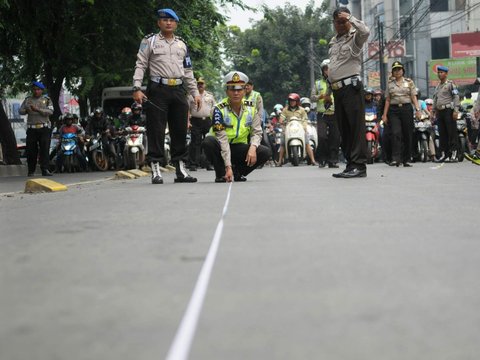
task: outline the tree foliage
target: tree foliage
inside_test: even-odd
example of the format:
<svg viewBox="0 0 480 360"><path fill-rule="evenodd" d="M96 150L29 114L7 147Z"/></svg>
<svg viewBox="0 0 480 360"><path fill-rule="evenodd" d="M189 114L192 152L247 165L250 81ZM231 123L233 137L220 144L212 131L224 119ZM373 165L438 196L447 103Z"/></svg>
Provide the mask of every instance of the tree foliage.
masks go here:
<svg viewBox="0 0 480 360"><path fill-rule="evenodd" d="M226 55L232 63L232 67L245 73L254 81L255 89L261 92L268 109L276 103L284 103L288 93L296 92L303 96L310 96L309 44L312 37L314 46L315 72L318 78L320 73L319 64L327 55L327 48L325 41L330 39L333 33L330 23L331 19L330 14L326 12L326 4L320 8L315 8L312 2L303 10L298 7L287 3L283 8L277 7L273 9L264 6L264 18L256 23L253 27L242 32L238 27L230 27L225 34L225 42Z"/></svg>
<svg viewBox="0 0 480 360"><path fill-rule="evenodd" d="M122 0L46 0L34 2L30 0L0 0L0 11L2 15L0 22L0 83L8 86L10 92L14 93L27 90L32 80L40 80L44 82L54 103L56 117L61 113L58 101L63 82L79 99L83 115L87 109L87 101L92 107L100 104L101 90L106 86L131 85L138 46L142 37L149 33L158 31L155 11L159 6L155 0L136 1ZM169 7L175 9L181 20L177 33L184 38L189 46L196 71L203 76L218 76L215 72L221 68L221 60L218 54L220 40L216 29L218 25L224 23L225 19L218 11L215 5L215 0L191 0L187 2L179 0L161 1L161 7ZM241 0L222 0L219 4L230 4L243 7Z"/></svg>

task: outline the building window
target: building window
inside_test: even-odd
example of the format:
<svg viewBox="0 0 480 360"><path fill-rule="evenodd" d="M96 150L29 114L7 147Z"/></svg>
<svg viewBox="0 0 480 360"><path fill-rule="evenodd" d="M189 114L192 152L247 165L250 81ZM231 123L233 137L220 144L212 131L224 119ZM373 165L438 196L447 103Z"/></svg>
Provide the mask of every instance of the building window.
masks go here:
<svg viewBox="0 0 480 360"><path fill-rule="evenodd" d="M466 0L455 0L455 10L458 11L463 11L465 10Z"/></svg>
<svg viewBox="0 0 480 360"><path fill-rule="evenodd" d="M430 10L433 12L437 12L448 11L448 0L430 0Z"/></svg>
<svg viewBox="0 0 480 360"><path fill-rule="evenodd" d="M449 44L450 40L449 37L442 37L440 38L432 38L431 41L431 49L432 59L445 59L450 58L450 53Z"/></svg>

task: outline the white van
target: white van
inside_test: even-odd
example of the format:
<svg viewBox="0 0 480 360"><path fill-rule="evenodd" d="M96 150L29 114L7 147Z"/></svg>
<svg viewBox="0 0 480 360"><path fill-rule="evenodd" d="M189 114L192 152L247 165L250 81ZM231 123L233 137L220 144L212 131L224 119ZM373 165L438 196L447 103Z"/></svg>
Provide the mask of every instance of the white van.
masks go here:
<svg viewBox="0 0 480 360"><path fill-rule="evenodd" d="M102 92L102 107L105 114L114 118L118 117L124 107L131 107L134 101L132 97L132 86L124 86L122 87L114 87L104 88ZM142 91L145 92L146 91L146 87L142 85Z"/></svg>

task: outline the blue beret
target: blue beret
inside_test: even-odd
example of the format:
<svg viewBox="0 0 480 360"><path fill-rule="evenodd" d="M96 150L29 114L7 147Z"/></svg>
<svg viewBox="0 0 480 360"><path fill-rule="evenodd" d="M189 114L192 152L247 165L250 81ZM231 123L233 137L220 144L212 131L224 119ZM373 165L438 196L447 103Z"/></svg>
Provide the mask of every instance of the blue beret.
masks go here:
<svg viewBox="0 0 480 360"><path fill-rule="evenodd" d="M45 88L44 84L38 81L33 81L32 83L32 87L33 86L37 87L43 90L45 89Z"/></svg>
<svg viewBox="0 0 480 360"><path fill-rule="evenodd" d="M449 68L445 66L437 66L437 71L439 71L448 72L449 70Z"/></svg>
<svg viewBox="0 0 480 360"><path fill-rule="evenodd" d="M158 18L172 18L177 22L179 22L179 18L175 12L172 9L166 8L165 9L161 9L157 10Z"/></svg>

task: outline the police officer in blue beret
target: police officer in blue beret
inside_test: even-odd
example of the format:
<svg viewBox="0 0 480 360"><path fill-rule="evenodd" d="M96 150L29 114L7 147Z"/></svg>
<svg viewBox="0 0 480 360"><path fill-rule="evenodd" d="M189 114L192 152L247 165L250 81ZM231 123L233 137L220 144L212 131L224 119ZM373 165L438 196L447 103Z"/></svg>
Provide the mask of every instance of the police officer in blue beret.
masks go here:
<svg viewBox="0 0 480 360"><path fill-rule="evenodd" d="M188 174L185 167L185 162L188 158L186 143L189 107L185 91L186 89L192 96L198 110L201 106L201 99L193 73L192 65L187 46L183 40L174 34L179 22L179 16L171 9L158 9L158 19L159 33L147 35L141 42L137 57L133 81L133 98L139 104L148 99L146 109L146 121L148 141L148 155L152 172L152 184L163 184L163 179L160 169L161 165L166 165L166 161L164 149L165 129L168 123L171 140L171 160L176 169L175 183L189 183L198 181ZM145 73L148 69L149 79L146 94L142 92L141 87Z"/></svg>
<svg viewBox="0 0 480 360"><path fill-rule="evenodd" d="M26 98L21 105L19 111L20 115L27 115L26 147L28 171L28 176L33 176L37 165L37 158L39 158L41 170L43 176L52 176L49 170L49 151L51 135L51 124L49 118L53 113L53 104L49 97L42 95L45 88L44 84L35 80L32 84L33 95Z"/></svg>
<svg viewBox="0 0 480 360"><path fill-rule="evenodd" d="M434 92L433 101L433 111L436 118L440 137L440 154L436 161L440 162L457 162L458 138L456 123L460 104L459 93L457 86L452 81L447 79L449 69L445 66L437 66L437 75L440 81Z"/></svg>

